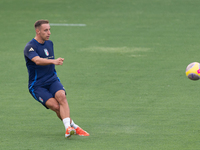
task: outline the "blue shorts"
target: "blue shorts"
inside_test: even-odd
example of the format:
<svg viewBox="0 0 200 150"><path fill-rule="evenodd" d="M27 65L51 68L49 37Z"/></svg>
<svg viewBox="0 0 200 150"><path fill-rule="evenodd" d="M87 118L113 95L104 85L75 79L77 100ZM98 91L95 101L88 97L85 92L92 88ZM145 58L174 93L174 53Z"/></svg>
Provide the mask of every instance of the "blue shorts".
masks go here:
<svg viewBox="0 0 200 150"><path fill-rule="evenodd" d="M50 84L40 86L31 88L30 90L29 88L29 91L33 97L45 107L48 109L45 104L48 99L53 98L55 97L55 93L60 90L64 90L65 91L64 87L63 86L60 82L61 81L56 80L58 81L53 82Z"/></svg>

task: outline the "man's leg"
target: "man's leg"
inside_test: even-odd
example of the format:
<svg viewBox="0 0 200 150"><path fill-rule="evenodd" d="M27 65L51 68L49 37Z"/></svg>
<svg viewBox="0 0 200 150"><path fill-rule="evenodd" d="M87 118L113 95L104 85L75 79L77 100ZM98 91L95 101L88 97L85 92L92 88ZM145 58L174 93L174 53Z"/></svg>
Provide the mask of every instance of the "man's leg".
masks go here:
<svg viewBox="0 0 200 150"><path fill-rule="evenodd" d="M70 112L67 100L65 95L65 91L61 90L57 91L59 92L56 92L55 98L51 98L46 102L46 106L52 110L55 111L59 119L60 118L62 120L66 118L63 118L63 116L67 118L71 117L70 116ZM76 132L77 135L84 136L89 136L89 133L88 133L81 128L77 125L74 123L72 119L70 119L70 126L74 128L75 128ZM61 118L61 112L60 107L61 109L61 103L60 105L59 101L64 101L63 104L63 105L67 105L68 106L63 106L63 110L61 110L65 112L63 114ZM66 130L67 129L69 125L65 125ZM67 112L64 111L68 110L67 111ZM59 99L58 101L56 100Z"/></svg>
<svg viewBox="0 0 200 150"><path fill-rule="evenodd" d="M60 116L62 120L66 130L65 137L69 138L72 135L76 133L76 130L73 128L71 128L70 123L71 122L70 115L70 111L68 103L66 97L65 91L64 90L60 90L55 93L55 98L58 102L60 107Z"/></svg>
<svg viewBox="0 0 200 150"><path fill-rule="evenodd" d="M70 111L68 103L66 98L65 91L64 90L60 90L55 93L55 98L59 104L60 108L60 115L62 119L66 118L70 118Z"/></svg>
<svg viewBox="0 0 200 150"><path fill-rule="evenodd" d="M62 120L61 116L60 115L60 106L58 102L55 98L49 98L51 99L47 100L46 104L45 102L46 107L47 107L55 112L56 112L57 115L60 120Z"/></svg>

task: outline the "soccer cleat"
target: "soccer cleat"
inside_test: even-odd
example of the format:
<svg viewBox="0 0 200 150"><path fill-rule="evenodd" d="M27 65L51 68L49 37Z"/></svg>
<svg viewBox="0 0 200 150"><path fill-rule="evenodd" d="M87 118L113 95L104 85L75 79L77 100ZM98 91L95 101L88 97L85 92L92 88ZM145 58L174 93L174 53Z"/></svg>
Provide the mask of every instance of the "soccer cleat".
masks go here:
<svg viewBox="0 0 200 150"><path fill-rule="evenodd" d="M74 128L70 127L69 126L66 130L65 136L66 138L70 138L72 134L73 135L76 134L76 130Z"/></svg>
<svg viewBox="0 0 200 150"><path fill-rule="evenodd" d="M76 134L80 136L89 136L89 133L83 130L82 128L78 127L74 130L76 130Z"/></svg>

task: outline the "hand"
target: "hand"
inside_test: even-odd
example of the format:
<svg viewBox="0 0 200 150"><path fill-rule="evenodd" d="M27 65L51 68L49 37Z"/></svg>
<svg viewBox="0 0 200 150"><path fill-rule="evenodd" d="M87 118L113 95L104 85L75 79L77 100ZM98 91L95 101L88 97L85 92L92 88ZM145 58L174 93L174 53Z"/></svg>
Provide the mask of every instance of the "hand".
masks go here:
<svg viewBox="0 0 200 150"><path fill-rule="evenodd" d="M54 64L57 65L62 65L64 60L64 58L57 58L56 60L55 58Z"/></svg>

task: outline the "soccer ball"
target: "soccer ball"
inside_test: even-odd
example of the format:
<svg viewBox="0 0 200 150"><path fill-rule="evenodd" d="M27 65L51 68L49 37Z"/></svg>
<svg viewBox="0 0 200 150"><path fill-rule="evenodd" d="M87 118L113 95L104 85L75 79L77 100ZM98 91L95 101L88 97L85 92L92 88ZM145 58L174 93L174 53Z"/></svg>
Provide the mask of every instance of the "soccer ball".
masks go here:
<svg viewBox="0 0 200 150"><path fill-rule="evenodd" d="M187 66L186 71L186 75L189 79L194 80L199 80L200 78L200 64L198 62L194 62L192 63L191 63Z"/></svg>

